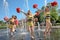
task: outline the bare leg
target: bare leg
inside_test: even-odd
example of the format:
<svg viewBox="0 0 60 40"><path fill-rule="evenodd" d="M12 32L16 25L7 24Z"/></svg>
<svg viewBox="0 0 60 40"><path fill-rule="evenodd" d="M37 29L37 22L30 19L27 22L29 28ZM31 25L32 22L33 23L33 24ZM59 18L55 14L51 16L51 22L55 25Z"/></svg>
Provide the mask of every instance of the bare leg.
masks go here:
<svg viewBox="0 0 60 40"><path fill-rule="evenodd" d="M16 25L14 25L14 31L16 31Z"/></svg>
<svg viewBox="0 0 60 40"><path fill-rule="evenodd" d="M46 40L46 36L49 35L50 36L51 24L51 23L47 21L46 24L46 28L44 36L45 40Z"/></svg>
<svg viewBox="0 0 60 40"><path fill-rule="evenodd" d="M34 27L30 26L28 28L29 33L30 31L31 38L34 38Z"/></svg>
<svg viewBox="0 0 60 40"><path fill-rule="evenodd" d="M34 40L35 40L34 31L34 27L32 26L30 27L31 33L31 38Z"/></svg>
<svg viewBox="0 0 60 40"><path fill-rule="evenodd" d="M10 33L12 36L15 30L14 25L13 25L11 29L10 27Z"/></svg>
<svg viewBox="0 0 60 40"><path fill-rule="evenodd" d="M10 35L13 35L13 32L11 27L10 30Z"/></svg>

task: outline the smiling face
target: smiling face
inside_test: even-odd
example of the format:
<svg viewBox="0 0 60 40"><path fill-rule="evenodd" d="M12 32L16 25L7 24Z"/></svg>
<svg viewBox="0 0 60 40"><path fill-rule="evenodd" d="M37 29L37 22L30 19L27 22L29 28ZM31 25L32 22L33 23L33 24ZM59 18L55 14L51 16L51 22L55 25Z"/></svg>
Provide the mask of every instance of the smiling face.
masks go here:
<svg viewBox="0 0 60 40"><path fill-rule="evenodd" d="M45 12L49 12L49 7L48 6L45 8Z"/></svg>
<svg viewBox="0 0 60 40"><path fill-rule="evenodd" d="M14 19L17 19L17 17L16 15Z"/></svg>

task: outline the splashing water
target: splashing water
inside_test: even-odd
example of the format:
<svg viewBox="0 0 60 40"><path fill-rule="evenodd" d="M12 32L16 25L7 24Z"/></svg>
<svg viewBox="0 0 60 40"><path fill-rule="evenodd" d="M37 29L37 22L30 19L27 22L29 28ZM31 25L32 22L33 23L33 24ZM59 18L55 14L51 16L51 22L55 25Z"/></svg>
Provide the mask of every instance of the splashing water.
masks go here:
<svg viewBox="0 0 60 40"><path fill-rule="evenodd" d="M5 13L5 16L8 16L9 12L8 3L6 0L3 0L3 5ZM8 34L8 26L7 28L7 36ZM8 25L8 23L5 24Z"/></svg>
<svg viewBox="0 0 60 40"><path fill-rule="evenodd" d="M26 5L28 11L29 9L28 0L26 0Z"/></svg>
<svg viewBox="0 0 60 40"><path fill-rule="evenodd" d="M45 0L45 8L47 4L47 0Z"/></svg>
<svg viewBox="0 0 60 40"><path fill-rule="evenodd" d="M8 16L9 10L8 6L8 2L5 0L3 0L3 5L5 12L6 16Z"/></svg>

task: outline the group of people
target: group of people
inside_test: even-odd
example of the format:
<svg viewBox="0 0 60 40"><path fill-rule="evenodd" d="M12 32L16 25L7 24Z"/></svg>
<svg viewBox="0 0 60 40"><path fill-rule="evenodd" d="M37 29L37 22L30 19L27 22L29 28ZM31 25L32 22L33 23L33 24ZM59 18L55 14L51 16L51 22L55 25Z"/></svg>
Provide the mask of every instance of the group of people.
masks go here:
<svg viewBox="0 0 60 40"><path fill-rule="evenodd" d="M26 13L22 13L25 14L27 18L27 29L30 33L31 34L31 38L34 38L34 27L35 23L34 25L35 20L34 15L30 12L32 11L28 10L27 15ZM17 27L19 22L18 21L17 16L13 15L7 22L9 23L8 26L8 27L10 31L10 35L14 35L12 34L16 31L16 27Z"/></svg>
<svg viewBox="0 0 60 40"><path fill-rule="evenodd" d="M35 38L35 36L34 36L34 25L35 25L35 23L37 23L38 22L38 18L34 18L35 15L33 15L29 9L27 13L22 13L25 14L27 18L27 29L30 33L31 34L31 38ZM12 16L13 17L8 20L9 24L8 26L10 30L10 34L13 34L17 26L18 26L18 20L17 20L17 16L14 15ZM45 35L47 35L47 31L50 29L50 25L52 24L50 23L50 16L47 16L47 15L50 15L49 11L48 10L45 13L46 13L44 16L46 16L46 30L45 30ZM36 11L40 13L39 11ZM46 14L48 14L46 15ZM49 24L49 25L48 25Z"/></svg>

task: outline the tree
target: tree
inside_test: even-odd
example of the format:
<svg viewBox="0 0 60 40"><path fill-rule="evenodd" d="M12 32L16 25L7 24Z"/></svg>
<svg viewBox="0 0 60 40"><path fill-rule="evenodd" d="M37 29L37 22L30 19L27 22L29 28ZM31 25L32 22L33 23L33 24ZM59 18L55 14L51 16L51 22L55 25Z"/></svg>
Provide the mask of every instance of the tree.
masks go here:
<svg viewBox="0 0 60 40"><path fill-rule="evenodd" d="M38 22L40 23L44 21L44 12L41 12L41 10L36 10L39 11L39 15L37 17L36 15L33 17L38 18Z"/></svg>
<svg viewBox="0 0 60 40"><path fill-rule="evenodd" d="M44 21L45 21L44 16L44 12L41 12L39 16L40 23Z"/></svg>
<svg viewBox="0 0 60 40"><path fill-rule="evenodd" d="M56 23L60 23L60 16L59 16L57 21L56 22Z"/></svg>
<svg viewBox="0 0 60 40"><path fill-rule="evenodd" d="M6 25L4 21L1 20L0 22L0 26L5 26Z"/></svg>
<svg viewBox="0 0 60 40"><path fill-rule="evenodd" d="M1 24L4 22L1 20L0 23Z"/></svg>
<svg viewBox="0 0 60 40"><path fill-rule="evenodd" d="M53 9L52 7L50 11L51 19L52 24L56 24L55 23L58 19L58 13L56 9L57 9L57 7L53 7Z"/></svg>

